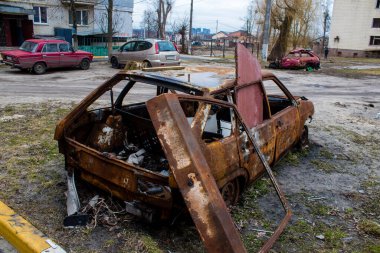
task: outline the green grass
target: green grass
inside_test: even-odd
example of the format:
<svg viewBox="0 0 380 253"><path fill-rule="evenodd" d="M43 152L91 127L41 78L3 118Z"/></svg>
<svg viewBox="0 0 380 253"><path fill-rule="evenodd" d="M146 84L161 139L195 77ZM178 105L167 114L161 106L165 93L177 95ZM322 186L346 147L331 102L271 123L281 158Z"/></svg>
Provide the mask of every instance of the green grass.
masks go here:
<svg viewBox="0 0 380 253"><path fill-rule="evenodd" d="M364 220L359 221L358 226L361 230L368 234L373 235L380 238L380 224L374 221L368 219L364 219Z"/></svg>
<svg viewBox="0 0 380 253"><path fill-rule="evenodd" d="M323 171L327 173L330 173L337 170L336 166L332 163L328 161L318 159L314 159L310 161L314 166L317 169Z"/></svg>
<svg viewBox="0 0 380 253"><path fill-rule="evenodd" d="M329 247L334 248L338 247L339 249L343 243L341 239L347 236L348 235L339 228L329 228L324 232L325 240Z"/></svg>

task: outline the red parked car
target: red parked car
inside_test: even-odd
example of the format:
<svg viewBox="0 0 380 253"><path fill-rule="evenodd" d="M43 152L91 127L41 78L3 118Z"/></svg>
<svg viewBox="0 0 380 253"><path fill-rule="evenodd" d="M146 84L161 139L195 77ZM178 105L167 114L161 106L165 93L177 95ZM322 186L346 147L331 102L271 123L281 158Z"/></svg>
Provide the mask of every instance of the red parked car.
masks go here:
<svg viewBox="0 0 380 253"><path fill-rule="evenodd" d="M20 48L16 50L2 51L1 55L4 63L13 67L14 68L18 68L24 70L30 70L37 74L41 74L45 73L47 69L61 67L79 67L84 70L88 70L94 55L88 52L79 50L75 51L68 42L63 40L49 39L31 39L23 42Z"/></svg>
<svg viewBox="0 0 380 253"><path fill-rule="evenodd" d="M309 50L303 49L296 49L291 51L290 50L289 54L281 59L280 66L282 68L289 68L293 69L300 68L306 68L319 69L320 67L320 60L318 56L313 52Z"/></svg>

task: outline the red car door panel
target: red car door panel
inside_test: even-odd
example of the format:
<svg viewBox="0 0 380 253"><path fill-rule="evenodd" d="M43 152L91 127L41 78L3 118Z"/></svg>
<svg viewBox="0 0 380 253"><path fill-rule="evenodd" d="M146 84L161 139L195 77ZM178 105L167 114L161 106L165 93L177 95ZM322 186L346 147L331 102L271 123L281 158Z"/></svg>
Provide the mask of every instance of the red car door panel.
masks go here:
<svg viewBox="0 0 380 253"><path fill-rule="evenodd" d="M60 53L58 50L58 45L55 43L46 43L42 51L42 60L46 63L48 68L52 68L59 67L60 65Z"/></svg>
<svg viewBox="0 0 380 253"><path fill-rule="evenodd" d="M60 66L63 67L69 67L78 65L78 54L70 50L70 45L67 43L61 43L63 44L59 44L60 58Z"/></svg>

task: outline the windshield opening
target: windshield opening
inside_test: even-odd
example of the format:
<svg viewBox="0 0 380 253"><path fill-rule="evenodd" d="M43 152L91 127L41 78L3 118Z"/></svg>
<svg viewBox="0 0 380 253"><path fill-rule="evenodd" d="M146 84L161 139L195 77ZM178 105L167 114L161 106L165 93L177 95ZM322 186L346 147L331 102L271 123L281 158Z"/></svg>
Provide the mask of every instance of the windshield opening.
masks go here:
<svg viewBox="0 0 380 253"><path fill-rule="evenodd" d="M25 51L30 52L34 52L38 44L33 42L27 41L25 41L20 47L19 49Z"/></svg>

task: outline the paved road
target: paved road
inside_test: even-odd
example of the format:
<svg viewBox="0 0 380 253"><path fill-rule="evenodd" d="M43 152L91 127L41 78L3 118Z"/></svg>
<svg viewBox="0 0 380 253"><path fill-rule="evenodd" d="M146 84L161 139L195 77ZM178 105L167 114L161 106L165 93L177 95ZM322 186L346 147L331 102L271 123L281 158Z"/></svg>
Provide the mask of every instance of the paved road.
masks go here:
<svg viewBox="0 0 380 253"><path fill-rule="evenodd" d="M78 101L82 99L94 89L117 72L118 70L112 69L108 63L104 62L94 62L89 70L85 71L77 69L65 69L49 71L43 75L35 75L15 69L11 69L7 66L0 64L0 106L14 103L37 102L41 102L49 100L74 101ZM377 101L380 94L380 86L376 78L349 79L350 78L336 77L313 73L305 73L301 71L275 71L276 75L286 84L288 88L296 94L301 94L313 98L328 97L332 98L340 96L357 100L368 101ZM184 61L184 65L188 63L193 64L202 64L196 59L191 61L192 55L190 58ZM217 67L218 63L207 63L208 68L213 66Z"/></svg>

